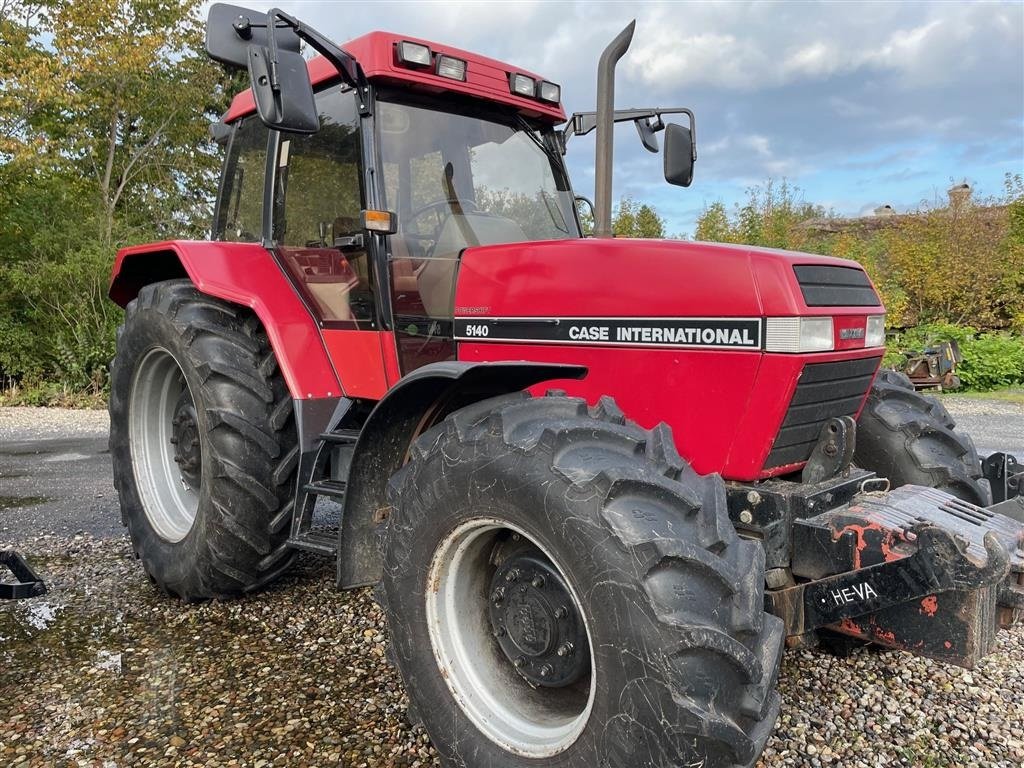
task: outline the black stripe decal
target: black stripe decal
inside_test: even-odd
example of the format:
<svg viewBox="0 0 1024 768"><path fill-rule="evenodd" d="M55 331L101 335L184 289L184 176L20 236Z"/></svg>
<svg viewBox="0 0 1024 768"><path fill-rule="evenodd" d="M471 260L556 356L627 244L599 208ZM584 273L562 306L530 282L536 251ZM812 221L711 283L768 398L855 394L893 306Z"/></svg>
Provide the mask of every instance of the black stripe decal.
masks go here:
<svg viewBox="0 0 1024 768"><path fill-rule="evenodd" d="M762 322L760 318L479 318L456 317L454 321L455 338L460 341L487 342L534 342L558 344L684 348L710 348L760 350L762 346Z"/></svg>

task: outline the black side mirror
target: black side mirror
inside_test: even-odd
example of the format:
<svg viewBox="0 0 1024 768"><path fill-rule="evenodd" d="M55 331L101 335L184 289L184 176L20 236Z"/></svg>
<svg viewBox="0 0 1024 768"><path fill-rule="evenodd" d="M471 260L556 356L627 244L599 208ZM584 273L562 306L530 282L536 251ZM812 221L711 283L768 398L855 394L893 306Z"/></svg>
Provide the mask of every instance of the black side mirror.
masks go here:
<svg viewBox="0 0 1024 768"><path fill-rule="evenodd" d="M317 133L320 125L312 87L305 60L299 53L278 50L276 61L276 84L272 79L269 50L264 47L250 46L248 53L248 65L257 111L262 122L271 129L304 134Z"/></svg>
<svg viewBox="0 0 1024 768"><path fill-rule="evenodd" d="M207 53L212 59L232 68L248 68L250 46L266 47L269 43L266 13L224 3L214 3L209 11L206 29L205 45ZM301 48L300 38L292 28L280 25L276 28L275 42L279 52L299 53Z"/></svg>
<svg viewBox="0 0 1024 768"><path fill-rule="evenodd" d="M670 184L678 186L687 187L692 183L696 150L692 132L689 128L676 124L671 124L666 125L664 143L664 172L665 180Z"/></svg>
<svg viewBox="0 0 1024 768"><path fill-rule="evenodd" d="M315 133L319 128L319 120L306 63L300 52L300 39L294 28L277 22L277 16L272 20L267 14L219 2L211 7L208 18L205 49L210 57L232 68L246 67L249 72L257 111L262 122L272 129L305 134Z"/></svg>

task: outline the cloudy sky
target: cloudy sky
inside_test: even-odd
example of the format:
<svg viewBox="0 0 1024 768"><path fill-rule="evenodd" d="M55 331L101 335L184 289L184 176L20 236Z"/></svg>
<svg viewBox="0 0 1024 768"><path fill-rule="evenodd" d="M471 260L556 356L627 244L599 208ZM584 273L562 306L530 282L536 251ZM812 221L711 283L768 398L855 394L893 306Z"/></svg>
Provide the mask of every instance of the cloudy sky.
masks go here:
<svg viewBox="0 0 1024 768"><path fill-rule="evenodd" d="M745 189L770 177L785 178L803 189L805 198L848 216L866 212L885 202L901 210L944 196L951 181L967 181L983 194L999 193L1006 172L1024 173L1024 3L1020 2L625 2L332 2L313 0L278 0L277 4L341 42L374 29L396 31L468 49L530 69L562 85L566 111L594 109L597 58L606 43L634 17L638 24L632 45L618 67L617 107L690 106L697 115L698 159L694 184L688 189L668 187L661 179L660 157L643 151L632 125L621 125L616 134L615 193L653 203L667 220L670 234L689 234L703 206L719 199L730 206L743 198ZM577 193L593 195L593 137L572 141L568 157Z"/></svg>

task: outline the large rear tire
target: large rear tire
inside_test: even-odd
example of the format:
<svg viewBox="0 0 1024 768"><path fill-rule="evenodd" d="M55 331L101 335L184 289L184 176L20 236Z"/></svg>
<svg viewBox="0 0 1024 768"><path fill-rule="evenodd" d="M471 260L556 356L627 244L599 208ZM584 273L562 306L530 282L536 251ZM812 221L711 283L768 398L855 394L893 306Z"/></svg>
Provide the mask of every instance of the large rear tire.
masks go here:
<svg viewBox="0 0 1024 768"><path fill-rule="evenodd" d="M555 395L534 399L517 392L458 410L415 442L411 460L390 482L392 513L383 532L384 571L381 589L395 657L416 712L446 764L465 768L598 767L752 766L771 732L781 703L775 689L783 642L782 623L763 608L764 556L760 544L739 539L728 518L722 478L696 475L678 456L666 426L648 431L626 421L611 399L590 410L582 400Z"/></svg>
<svg viewBox="0 0 1024 768"><path fill-rule="evenodd" d="M889 370L880 370L873 384L858 422L854 463L891 480L894 487L909 484L933 487L980 506L992 504L991 488L983 477L981 464L973 442L969 436L956 430L955 422L937 399L920 395L904 374Z"/></svg>
<svg viewBox="0 0 1024 768"><path fill-rule="evenodd" d="M200 294L189 281L179 280L147 285L127 307L124 324L119 330L116 355L111 367L110 440L115 485L133 546L150 578L166 593L188 601L231 596L259 589L287 570L294 554L287 546L297 464L297 444L291 399L260 323L251 311Z"/></svg>

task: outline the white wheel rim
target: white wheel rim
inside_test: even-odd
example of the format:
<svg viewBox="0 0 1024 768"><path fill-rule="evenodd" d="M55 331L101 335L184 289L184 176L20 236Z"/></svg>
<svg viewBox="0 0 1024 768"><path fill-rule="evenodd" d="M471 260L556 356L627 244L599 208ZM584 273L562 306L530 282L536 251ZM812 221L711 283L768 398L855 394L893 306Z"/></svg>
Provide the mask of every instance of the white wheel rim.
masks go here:
<svg viewBox="0 0 1024 768"><path fill-rule="evenodd" d="M583 616L591 662L589 680L565 689L534 688L525 681L502 653L493 636L487 610L490 581L489 555L500 533L512 531L536 546L565 578L565 571L546 549L522 529L495 518L479 518L462 524L448 534L436 551L430 569L426 599L426 612L430 639L436 661L456 703L479 731L507 751L530 758L549 757L565 750L578 740L590 717L596 696L596 673L590 627L576 592L569 586L578 613Z"/></svg>
<svg viewBox="0 0 1024 768"><path fill-rule="evenodd" d="M194 524L198 509L198 493L185 482L174 458L174 447L171 442L173 428L172 421L177 401L187 384L179 365L172 355L162 348L154 348L147 352L136 368L132 379L129 403L129 442L134 475L144 512L151 526L160 537L171 543L177 543L185 538Z"/></svg>

